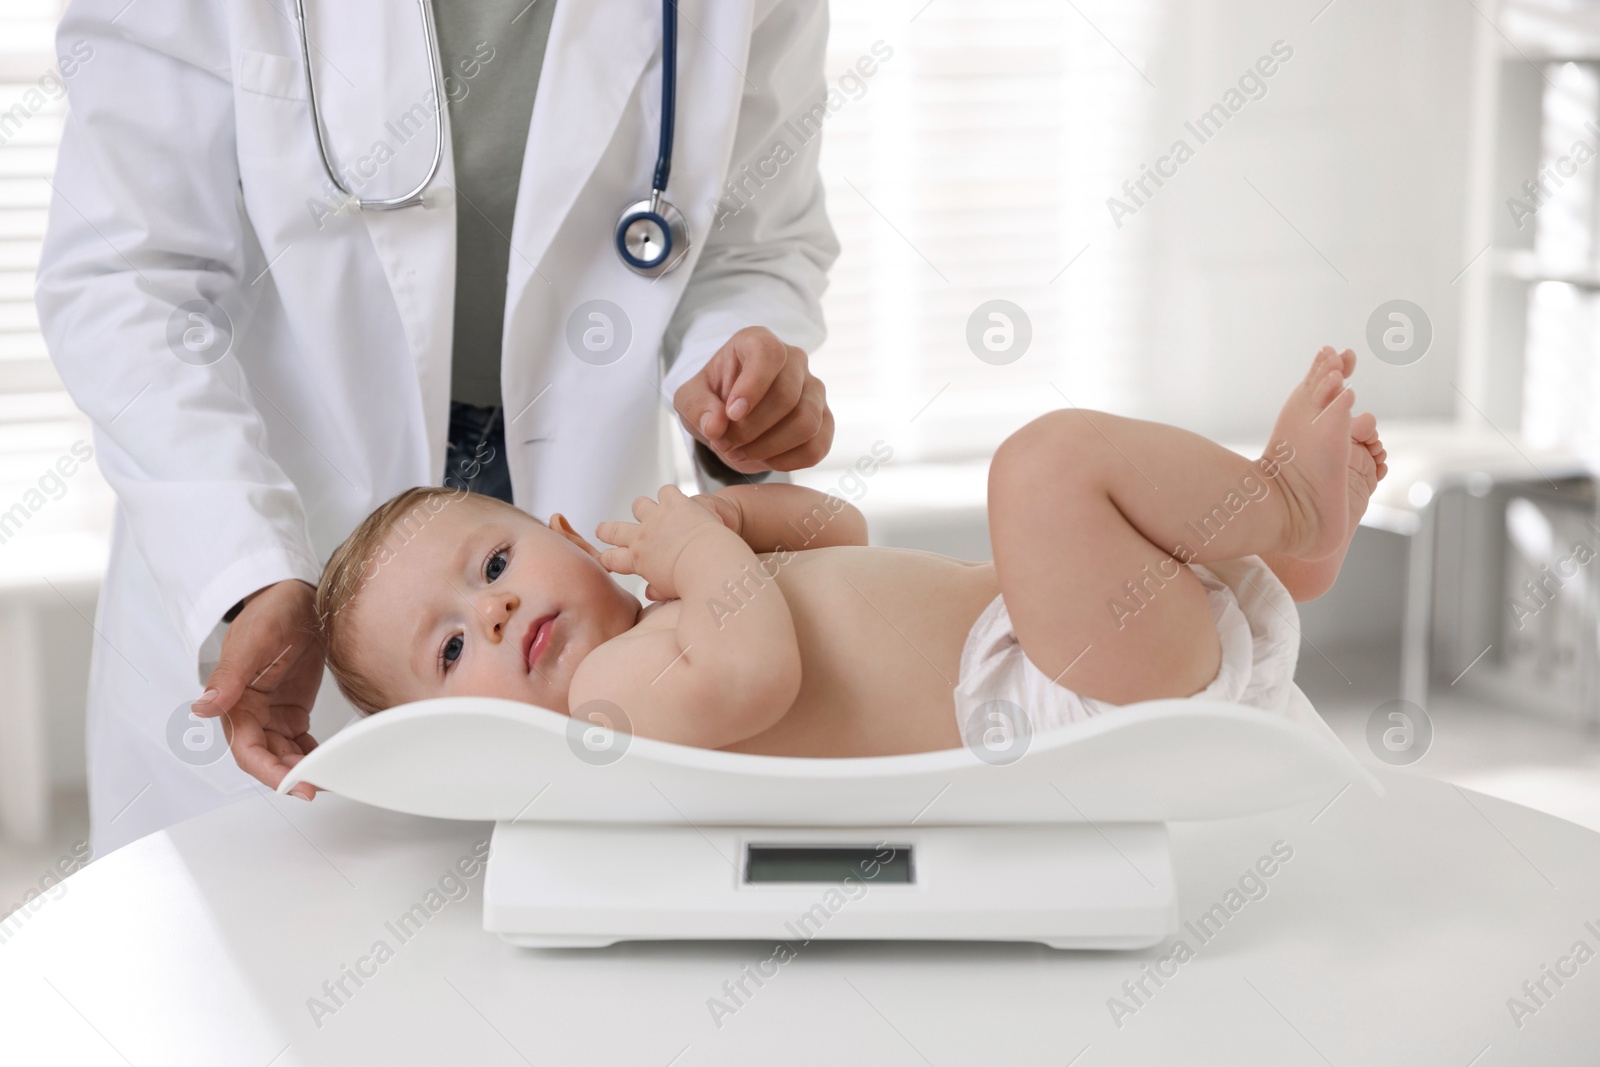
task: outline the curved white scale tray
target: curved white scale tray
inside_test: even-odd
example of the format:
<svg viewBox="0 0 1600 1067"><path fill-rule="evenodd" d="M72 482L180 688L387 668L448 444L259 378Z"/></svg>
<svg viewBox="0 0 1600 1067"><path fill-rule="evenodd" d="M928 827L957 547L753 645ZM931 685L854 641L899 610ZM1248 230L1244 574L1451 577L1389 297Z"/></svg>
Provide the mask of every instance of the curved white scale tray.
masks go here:
<svg viewBox="0 0 1600 1067"><path fill-rule="evenodd" d="M1236 817L1336 794L1358 779L1381 795L1382 787L1347 751L1297 688L1281 716L1241 705L1181 699L1150 701L1033 737L1024 757L1003 767L986 764L964 748L886 757L815 759L729 753L628 736L622 757L602 766L583 761L569 744L567 716L524 703L490 698L441 698L404 705L352 723L305 757L280 783L282 793L303 780L364 803L413 814L469 820L780 826L965 825L1098 821L1155 822Z"/></svg>

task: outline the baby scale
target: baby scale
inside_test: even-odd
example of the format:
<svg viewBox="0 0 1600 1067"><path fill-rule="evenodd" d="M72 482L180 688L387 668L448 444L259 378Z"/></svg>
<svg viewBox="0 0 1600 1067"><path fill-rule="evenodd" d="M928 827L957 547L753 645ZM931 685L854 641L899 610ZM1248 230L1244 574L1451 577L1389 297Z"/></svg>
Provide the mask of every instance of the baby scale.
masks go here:
<svg viewBox="0 0 1600 1067"><path fill-rule="evenodd" d="M1158 944L1176 932L1179 912L1165 823L1245 816L1311 800L1330 801L1356 779L1383 793L1295 687L1283 712L1191 699L1150 701L1033 737L1022 758L997 766L964 748L889 757L822 759L761 756L688 747L606 730L528 704L489 698L444 698L415 702L351 723L303 759L279 784L282 793L303 780L361 802L427 817L495 821L483 892L483 927L518 946L599 948L622 940L737 939L802 942L812 938L1024 941L1065 949L1132 949Z"/></svg>

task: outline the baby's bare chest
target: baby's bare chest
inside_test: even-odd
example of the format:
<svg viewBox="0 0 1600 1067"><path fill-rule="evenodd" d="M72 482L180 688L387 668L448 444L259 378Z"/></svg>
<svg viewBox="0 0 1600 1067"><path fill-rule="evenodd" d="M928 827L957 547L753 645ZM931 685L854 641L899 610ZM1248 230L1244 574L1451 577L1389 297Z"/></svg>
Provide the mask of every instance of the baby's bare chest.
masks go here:
<svg viewBox="0 0 1600 1067"><path fill-rule="evenodd" d="M958 679L960 654L973 621L999 591L992 565L967 563L930 553L907 550L843 547L801 553L764 555L763 568L745 587L726 591L727 625L736 625L740 606L777 588L789 606L801 655L802 688L788 715L773 728L734 749L775 754L823 756L884 754L947 747L957 744L951 691Z"/></svg>

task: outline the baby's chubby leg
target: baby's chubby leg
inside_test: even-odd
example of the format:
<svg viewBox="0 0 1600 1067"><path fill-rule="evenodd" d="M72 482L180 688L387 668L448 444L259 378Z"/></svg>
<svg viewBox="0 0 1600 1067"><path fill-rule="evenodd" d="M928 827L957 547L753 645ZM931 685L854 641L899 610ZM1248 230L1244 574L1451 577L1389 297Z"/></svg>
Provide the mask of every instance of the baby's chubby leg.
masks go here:
<svg viewBox="0 0 1600 1067"><path fill-rule="evenodd" d="M1185 565L1267 553L1313 560L1337 551L1347 535L1347 477L1353 398L1343 381L1353 362L1324 349L1286 403L1262 459L1253 461L1180 428L1080 409L1052 412L1024 426L999 446L989 474L989 523L998 581L1024 653L1044 674L1078 693L1114 704L1192 695L1213 681L1220 663L1220 643L1204 588Z"/></svg>

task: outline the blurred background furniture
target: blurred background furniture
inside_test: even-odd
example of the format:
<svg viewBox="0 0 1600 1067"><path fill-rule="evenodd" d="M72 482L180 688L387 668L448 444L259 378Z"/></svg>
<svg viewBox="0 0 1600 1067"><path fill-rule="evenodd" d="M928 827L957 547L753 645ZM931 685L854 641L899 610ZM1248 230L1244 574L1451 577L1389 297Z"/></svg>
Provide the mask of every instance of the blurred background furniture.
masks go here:
<svg viewBox="0 0 1600 1067"><path fill-rule="evenodd" d="M51 778L45 686L46 640L44 632L44 611L65 608L88 620L107 560L108 542L82 531L50 540L38 539L0 549L0 699L0 834L22 843L40 843L50 831Z"/></svg>

